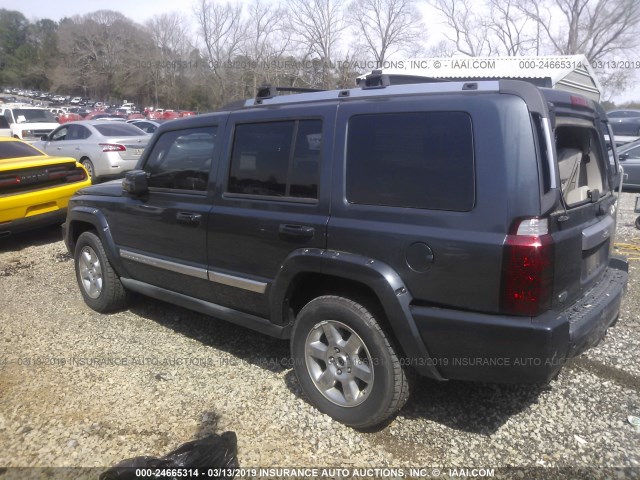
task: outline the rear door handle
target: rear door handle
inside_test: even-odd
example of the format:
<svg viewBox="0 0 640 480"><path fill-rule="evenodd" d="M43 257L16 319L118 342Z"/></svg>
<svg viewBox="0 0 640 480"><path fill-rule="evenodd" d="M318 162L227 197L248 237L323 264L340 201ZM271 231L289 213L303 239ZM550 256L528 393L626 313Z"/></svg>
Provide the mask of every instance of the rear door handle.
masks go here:
<svg viewBox="0 0 640 480"><path fill-rule="evenodd" d="M279 233L285 236L297 238L312 238L315 233L315 228L310 226L303 225L281 224L279 227Z"/></svg>
<svg viewBox="0 0 640 480"><path fill-rule="evenodd" d="M201 214L194 213L190 212L179 212L176 216L178 223L195 226L199 225L202 217Z"/></svg>

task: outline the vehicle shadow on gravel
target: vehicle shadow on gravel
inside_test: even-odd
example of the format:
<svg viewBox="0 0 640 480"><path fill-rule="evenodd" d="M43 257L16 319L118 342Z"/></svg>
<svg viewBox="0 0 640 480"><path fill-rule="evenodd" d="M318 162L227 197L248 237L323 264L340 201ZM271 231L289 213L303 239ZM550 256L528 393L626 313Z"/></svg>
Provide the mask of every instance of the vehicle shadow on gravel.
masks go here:
<svg viewBox="0 0 640 480"><path fill-rule="evenodd" d="M3 253L13 251L19 251L29 247L45 245L62 241L62 230L59 224L47 227L33 230L13 235L6 237L0 238L0 254Z"/></svg>
<svg viewBox="0 0 640 480"><path fill-rule="evenodd" d="M464 382L439 382L424 378L416 378L410 399L400 412L400 416L410 419L415 418L428 419L457 430L488 435L496 431L510 418L536 402L540 394L550 389L549 385L511 385ZM238 361L253 364L273 373L286 372L284 379L286 387L292 394L308 403L293 370L289 350L288 341L272 338L215 318L159 301L154 301L144 297L138 297L132 303L130 311L217 350L230 354ZM377 430L385 429L384 425Z"/></svg>
<svg viewBox="0 0 640 480"><path fill-rule="evenodd" d="M235 361L255 365L274 373L279 373L290 369L289 341L276 339L210 316L205 315L170 304L140 296L134 298L129 309L132 313L151 320L178 333L193 339L205 345L227 353L235 357Z"/></svg>
<svg viewBox="0 0 640 480"><path fill-rule="evenodd" d="M414 388L407 403L400 413L401 416L409 419L416 418L424 418L441 424L456 430L473 433L489 435L495 432L511 417L523 411L537 402L540 395L551 390L551 386L544 384L494 384L456 381L440 382L425 378L418 378L414 383Z"/></svg>

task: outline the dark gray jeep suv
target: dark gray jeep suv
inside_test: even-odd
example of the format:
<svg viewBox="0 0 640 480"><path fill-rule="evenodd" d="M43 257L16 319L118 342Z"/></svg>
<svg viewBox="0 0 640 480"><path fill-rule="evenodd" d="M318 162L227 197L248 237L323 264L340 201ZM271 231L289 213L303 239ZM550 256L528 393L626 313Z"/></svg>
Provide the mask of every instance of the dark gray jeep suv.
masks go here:
<svg viewBox="0 0 640 480"><path fill-rule="evenodd" d="M373 75L358 89L279 95L276 88L264 88L241 108L167 123L158 129L137 166L124 180L82 189L70 202L64 237L75 258L77 280L86 303L100 313L124 307L129 290L218 317L290 342L295 373L308 398L319 410L352 427L363 428L385 423L401 408L409 395L409 371L433 378L499 382L549 382L567 360L597 343L617 320L627 277L627 262L611 254L615 231L616 187L621 180L616 156L608 157L603 135L610 132L602 107L576 94L538 88L528 83L508 80L392 85L385 76Z"/></svg>

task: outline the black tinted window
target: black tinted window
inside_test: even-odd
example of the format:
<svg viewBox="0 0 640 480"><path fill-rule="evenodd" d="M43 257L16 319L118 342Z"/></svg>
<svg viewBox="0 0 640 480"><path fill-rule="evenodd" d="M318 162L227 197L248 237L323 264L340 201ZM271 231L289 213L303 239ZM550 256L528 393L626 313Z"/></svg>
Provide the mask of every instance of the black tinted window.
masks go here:
<svg viewBox="0 0 640 480"><path fill-rule="evenodd" d="M44 155L43 153L28 144L17 141L4 141L0 143L0 160L5 159L16 158L21 157L40 156Z"/></svg>
<svg viewBox="0 0 640 480"><path fill-rule="evenodd" d="M471 210L475 199L474 187L473 146L471 120L467 114L460 112L418 112L355 116L349 121L347 147L347 199L353 203L461 211Z"/></svg>
<svg viewBox="0 0 640 480"><path fill-rule="evenodd" d="M206 191L213 157L216 134L216 127L207 127L167 132L162 135L155 145L144 167L149 176L148 183L150 187L198 191Z"/></svg>
<svg viewBox="0 0 640 480"><path fill-rule="evenodd" d="M255 195L280 196L303 198L317 198L322 124L320 120L302 120L298 121L274 122L256 124L236 125L228 188L228 192Z"/></svg>

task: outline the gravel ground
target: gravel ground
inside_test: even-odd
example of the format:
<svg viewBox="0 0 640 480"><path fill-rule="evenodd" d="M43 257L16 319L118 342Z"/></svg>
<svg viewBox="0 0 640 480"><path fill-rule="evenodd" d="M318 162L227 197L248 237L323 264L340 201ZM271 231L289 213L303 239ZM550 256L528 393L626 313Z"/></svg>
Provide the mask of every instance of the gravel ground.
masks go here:
<svg viewBox="0 0 640 480"><path fill-rule="evenodd" d="M569 363L557 379L548 385L502 385L420 380L409 402L394 422L375 433L360 433L332 421L307 404L288 362L288 344L215 319L146 298L137 298L129 310L110 315L100 315L84 305L74 278L73 266L56 227L0 241L0 467L104 467L138 455L162 455L186 442L210 432L235 431L238 438L238 456L241 467L440 467L452 477L451 468L538 467L516 475L522 478L558 478L558 471L549 467L567 467L566 478L588 478L576 468L598 467L588 473L595 478L611 475L640 477L640 428L630 425L628 416L640 416L640 368L637 361L640 350L640 260L631 261L629 286L619 321L604 343ZM622 195L617 241L623 243L640 242L640 232L634 228L633 195L628 193ZM612 467L633 467L625 470L605 471ZM0 478L12 471L0 469Z"/></svg>

